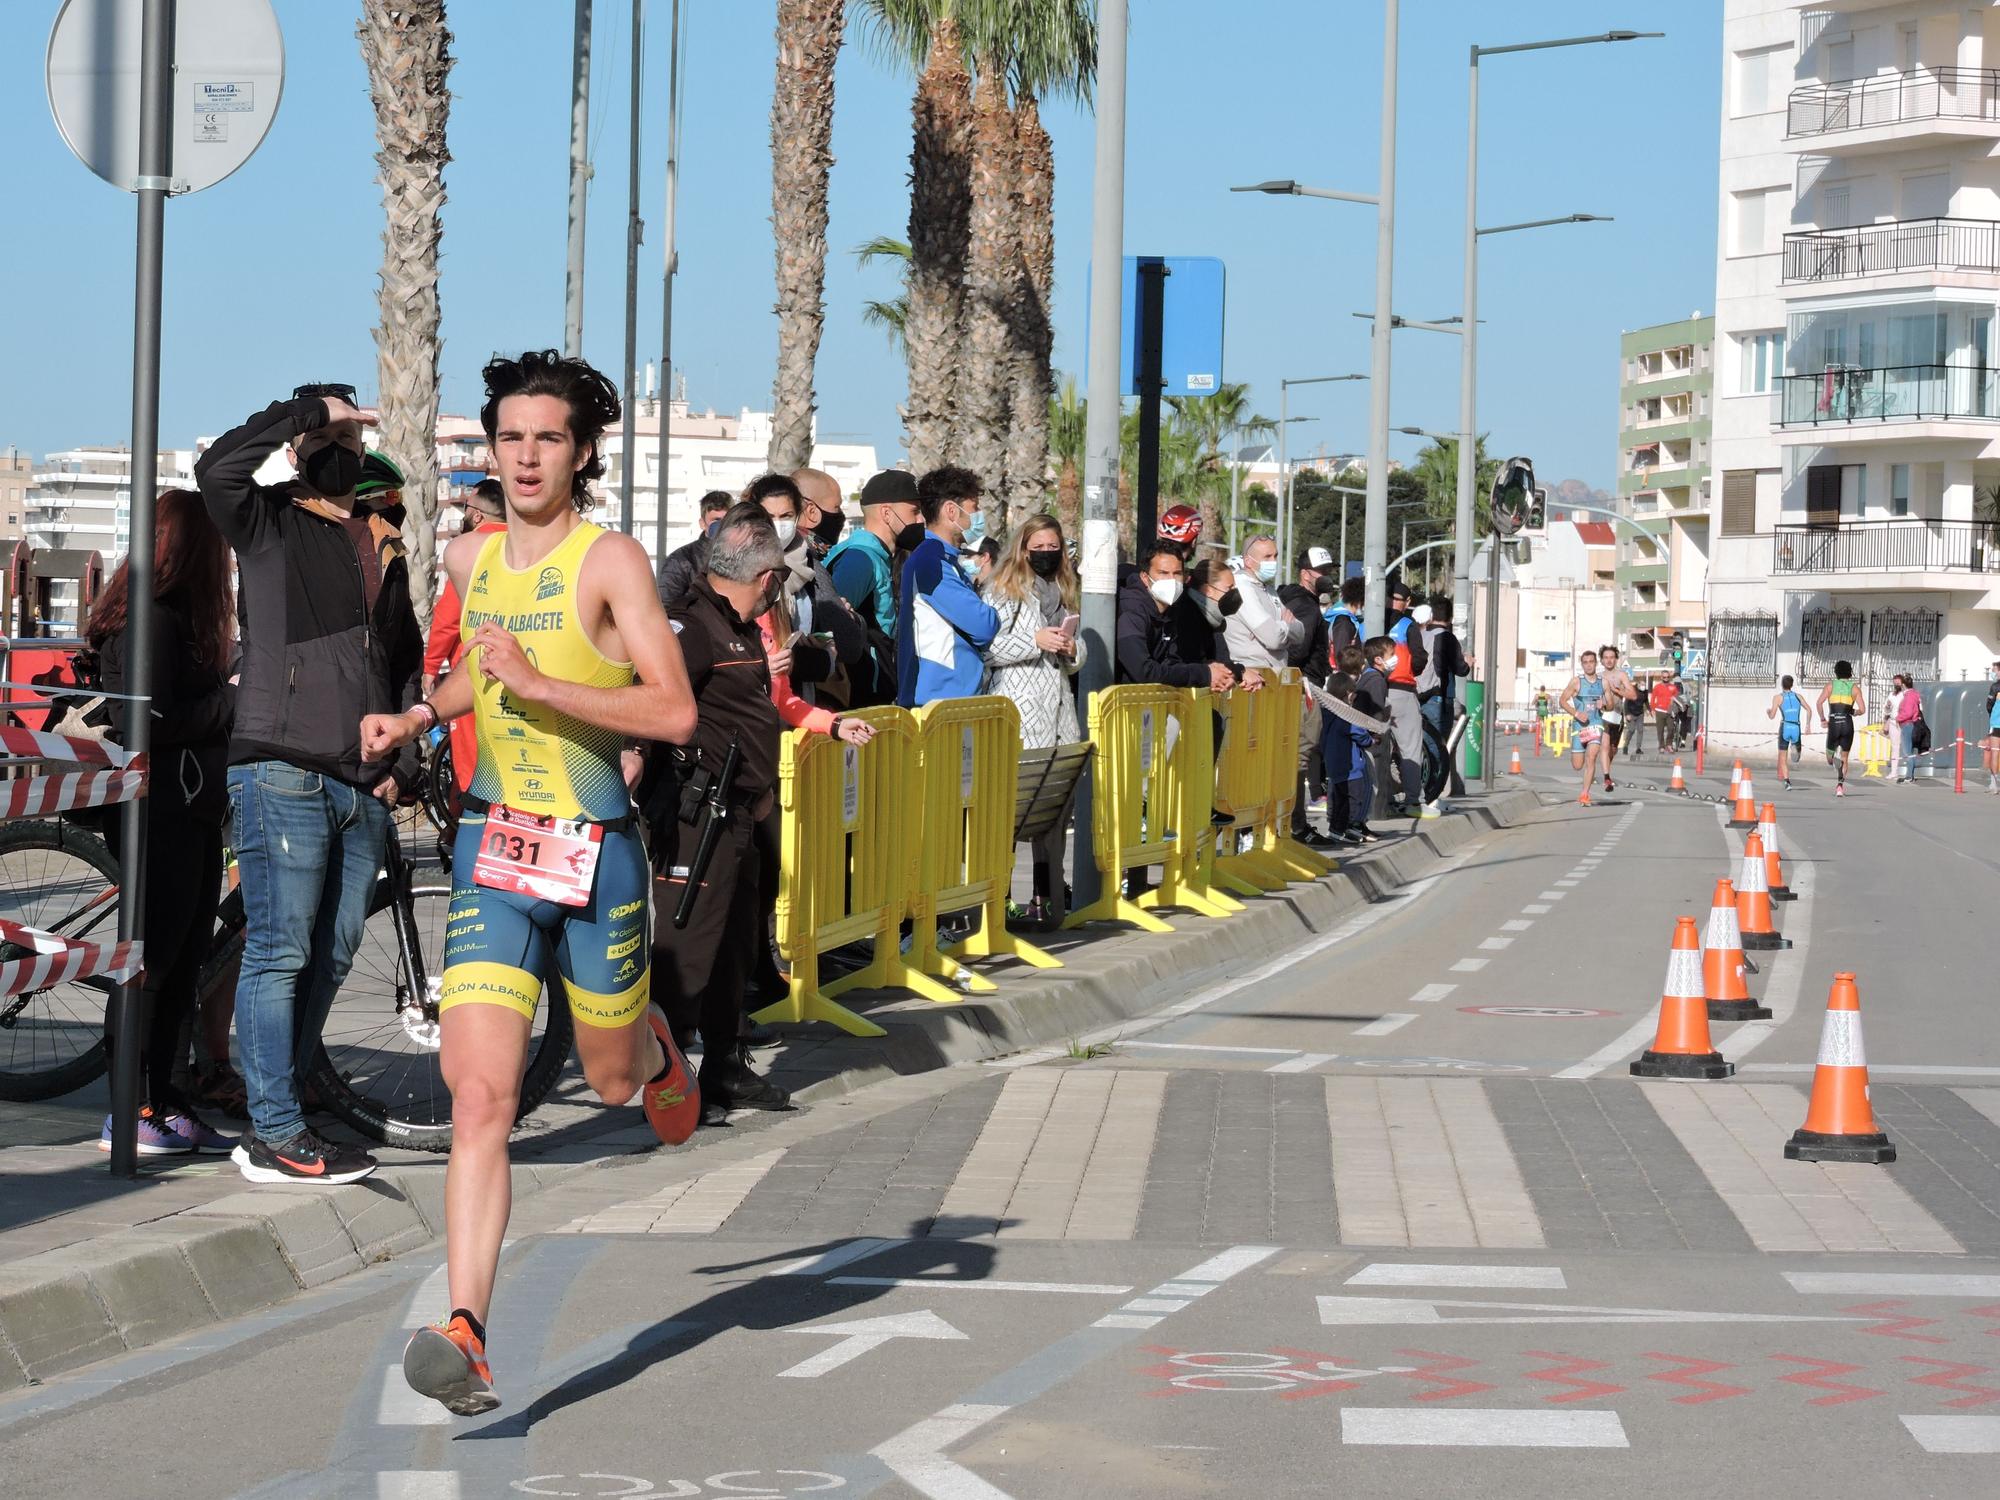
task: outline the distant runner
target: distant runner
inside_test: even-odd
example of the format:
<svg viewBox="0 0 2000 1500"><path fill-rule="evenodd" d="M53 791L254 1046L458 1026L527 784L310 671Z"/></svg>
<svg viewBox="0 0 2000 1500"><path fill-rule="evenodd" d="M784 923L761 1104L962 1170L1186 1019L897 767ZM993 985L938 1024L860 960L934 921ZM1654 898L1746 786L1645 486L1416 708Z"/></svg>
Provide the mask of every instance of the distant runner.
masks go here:
<svg viewBox="0 0 2000 1500"><path fill-rule="evenodd" d="M1802 747L1804 702L1794 690L1794 678L1788 674L1781 677L1781 690L1775 695L1767 711L1767 718L1779 720L1778 751L1778 775L1786 790L1792 789L1789 773L1793 757L1798 755ZM1845 795L1837 790L1837 795Z"/></svg>
<svg viewBox="0 0 2000 1500"><path fill-rule="evenodd" d="M1853 666L1848 660L1836 661L1834 680L1821 690L1816 705L1821 725L1827 732L1826 752L1829 765L1837 765L1836 797L1843 797L1846 771L1855 733L1855 724L1865 710L1863 694L1853 680Z"/></svg>
<svg viewBox="0 0 2000 1500"><path fill-rule="evenodd" d="M1607 793L1614 790L1611 769L1624 730L1626 703L1635 693L1632 679L1622 666L1619 648L1607 644L1601 652L1603 696L1605 700L1601 709L1603 788Z"/></svg>
<svg viewBox="0 0 2000 1500"><path fill-rule="evenodd" d="M1560 696L1559 707L1575 720L1572 739L1572 768L1583 772L1580 805L1590 806L1593 768L1604 765L1607 734L1603 710L1607 689L1607 679L1599 674L1597 653L1585 651L1579 659L1580 674L1571 678ZM1608 788L1612 785L1607 773L1604 784Z"/></svg>

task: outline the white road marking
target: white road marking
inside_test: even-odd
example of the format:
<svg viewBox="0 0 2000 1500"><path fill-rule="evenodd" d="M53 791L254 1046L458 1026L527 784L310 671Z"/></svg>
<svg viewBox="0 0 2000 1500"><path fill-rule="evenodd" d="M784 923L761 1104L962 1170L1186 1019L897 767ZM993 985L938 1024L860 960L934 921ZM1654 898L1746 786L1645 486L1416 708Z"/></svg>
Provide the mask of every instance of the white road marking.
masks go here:
<svg viewBox="0 0 2000 1500"><path fill-rule="evenodd" d="M1162 1042L1129 1041L1122 1044L1131 1048L1275 1056L1292 1056L1298 1049L1264 1047Z"/></svg>
<svg viewBox="0 0 2000 1500"><path fill-rule="evenodd" d="M1425 986L1410 997L1408 1003L1433 1003L1447 997L1457 989L1457 985L1446 983L1433 983Z"/></svg>
<svg viewBox="0 0 2000 1500"><path fill-rule="evenodd" d="M1300 1073L1309 1071L1331 1061L1337 1060L1337 1054L1325 1054L1306 1052L1266 1068L1266 1073Z"/></svg>
<svg viewBox="0 0 2000 1500"><path fill-rule="evenodd" d="M1924 1295L1983 1298L2000 1297L2000 1276L1966 1274L1920 1273L1814 1272L1788 1272L1782 1273L1795 1291L1807 1294L1863 1295L1887 1297Z"/></svg>
<svg viewBox="0 0 2000 1500"><path fill-rule="evenodd" d="M1501 1288L1536 1290L1567 1290L1566 1279L1560 1267L1500 1265L1372 1263L1346 1280L1346 1286Z"/></svg>
<svg viewBox="0 0 2000 1500"><path fill-rule="evenodd" d="M1277 1254L1279 1247L1247 1245L1231 1247L1172 1279L1175 1284L1199 1284L1199 1290L1189 1290L1188 1296L1202 1295L1215 1286ZM1091 1326L1109 1329L1140 1329L1155 1326L1166 1314L1186 1306L1186 1300L1160 1298L1156 1296L1134 1299L1122 1305L1121 1310L1100 1318Z"/></svg>
<svg viewBox="0 0 2000 1500"><path fill-rule="evenodd" d="M1884 1063L1871 1058L1868 1064L1871 1076L1886 1074L1918 1076L1942 1076L1987 1077L2000 1076L2000 1067L1964 1065L1929 1065ZM1742 1066L1738 1072L1745 1074L1788 1075L1810 1075L1816 1070L1816 1064L1749 1063Z"/></svg>
<svg viewBox="0 0 2000 1500"><path fill-rule="evenodd" d="M942 1451L1011 1409L1004 1405L956 1404L912 1425L872 1450L873 1455L914 1490L932 1500L1011 1500L1007 1493L988 1483L970 1470L945 1457Z"/></svg>
<svg viewBox="0 0 2000 1500"><path fill-rule="evenodd" d="M1406 1408L1345 1408L1341 1409L1341 1442L1351 1445L1548 1448L1628 1448L1630 1444L1617 1412L1606 1410L1556 1412L1514 1409L1478 1409L1422 1410Z"/></svg>
<svg viewBox="0 0 2000 1500"><path fill-rule="evenodd" d="M1580 879L1572 878L1564 878L1554 882L1555 887L1565 891L1574 888L1582 883Z"/></svg>
<svg viewBox="0 0 2000 1500"><path fill-rule="evenodd" d="M442 1404L413 1390L407 1382L400 1364L387 1367L379 1394L376 1418L377 1425L387 1427L402 1427L436 1425L449 1425L453 1419L452 1415Z"/></svg>
<svg viewBox="0 0 2000 1500"><path fill-rule="evenodd" d="M1513 939L1509 937L1496 937L1485 938L1479 945L1482 950L1489 951L1502 951L1512 946Z"/></svg>
<svg viewBox="0 0 2000 1500"><path fill-rule="evenodd" d="M441 1265L426 1276L413 1293L401 1325L403 1329L413 1331L430 1323L434 1309L443 1308L448 1291L448 1267Z"/></svg>
<svg viewBox="0 0 2000 1500"><path fill-rule="evenodd" d="M1514 919L1501 923L1501 932L1518 933L1530 930L1533 925L1532 921L1521 919Z"/></svg>
<svg viewBox="0 0 2000 1500"><path fill-rule="evenodd" d="M394 1470L377 1472L376 1477L376 1500L460 1500L460 1475L456 1471Z"/></svg>
<svg viewBox="0 0 2000 1500"><path fill-rule="evenodd" d="M1537 916L1547 914L1554 908L1549 904L1539 902L1525 905L1522 910L1526 916Z"/></svg>
<svg viewBox="0 0 2000 1500"><path fill-rule="evenodd" d="M1568 892L1560 889L1543 890L1537 897L1538 901L1551 902L1559 901L1565 898Z"/></svg>
<svg viewBox="0 0 2000 1500"><path fill-rule="evenodd" d="M1140 1313L1171 1313L1185 1309L1189 1304L1187 1299L1145 1297L1132 1299L1123 1305L1127 1310Z"/></svg>
<svg viewBox="0 0 2000 1500"><path fill-rule="evenodd" d="M1466 958L1454 962L1450 967L1450 972L1469 973L1475 973L1487 966L1489 960L1478 958Z"/></svg>
<svg viewBox="0 0 2000 1500"><path fill-rule="evenodd" d="M1099 1318L1090 1326L1111 1329L1144 1329L1153 1327L1163 1320L1161 1316L1112 1313Z"/></svg>
<svg viewBox="0 0 2000 1500"><path fill-rule="evenodd" d="M1836 1315L1784 1315L1653 1308L1529 1303L1525 1302L1320 1295L1316 1299L1323 1326L1395 1326L1572 1324L1576 1325L1619 1324L1858 1322L1866 1319ZM1439 1309L1485 1310L1483 1314L1445 1317Z"/></svg>
<svg viewBox="0 0 2000 1500"><path fill-rule="evenodd" d="M1094 1295L1127 1295L1133 1290L1131 1286L1110 1284L966 1279L939 1277L834 1277L829 1279L829 1285L842 1285L929 1289L939 1288L1010 1292Z"/></svg>
<svg viewBox="0 0 2000 1500"><path fill-rule="evenodd" d="M906 1241L877 1238L861 1238L814 1256L780 1264L763 1271L761 1276L820 1276L840 1267L852 1264Z"/></svg>
<svg viewBox="0 0 2000 1500"><path fill-rule="evenodd" d="M1174 1278L1178 1281L1217 1283L1226 1281L1276 1255L1279 1247L1248 1245L1234 1247L1216 1255Z"/></svg>
<svg viewBox="0 0 2000 1500"><path fill-rule="evenodd" d="M1417 1016L1412 1013L1387 1013L1372 1021L1357 1028L1353 1034L1358 1037L1371 1037L1388 1035L1415 1020Z"/></svg>
<svg viewBox="0 0 2000 1500"><path fill-rule="evenodd" d="M842 1334L836 1344L778 1373L781 1378L818 1378L897 1338L961 1341L970 1337L926 1309L909 1313L779 1330L791 1334Z"/></svg>
<svg viewBox="0 0 2000 1500"><path fill-rule="evenodd" d="M2000 1416L1978 1416L1903 1415L1899 1419L1911 1435L1927 1452L1937 1454L2000 1454Z"/></svg>

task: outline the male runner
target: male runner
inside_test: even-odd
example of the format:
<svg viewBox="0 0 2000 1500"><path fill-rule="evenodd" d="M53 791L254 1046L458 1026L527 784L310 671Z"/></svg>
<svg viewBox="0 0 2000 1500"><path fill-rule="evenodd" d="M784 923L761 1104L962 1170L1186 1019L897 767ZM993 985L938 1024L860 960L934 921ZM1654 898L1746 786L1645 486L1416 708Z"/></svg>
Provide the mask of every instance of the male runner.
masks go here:
<svg viewBox="0 0 2000 1500"><path fill-rule="evenodd" d="M695 701L642 546L584 521L589 481L602 475L601 435L621 414L613 384L585 363L549 351L489 362L481 417L505 494L507 530L456 538L445 551L445 569L463 601L464 660L428 701L401 715L370 715L360 723L363 757L378 760L438 722L472 712L480 743L476 771L456 837L440 1002L442 1071L453 1098L453 1132L445 1195L450 1313L445 1322L417 1331L403 1355L409 1385L463 1416L499 1405L486 1356L486 1323L511 1202L508 1150L534 1008L551 970L560 974L576 1026L575 1044L587 1081L608 1105L639 1097L649 1123L666 1143L685 1141L699 1120L699 1096L648 988L651 876L620 760L626 745L648 741L687 742L696 727Z"/></svg>
<svg viewBox="0 0 2000 1500"><path fill-rule="evenodd" d="M1621 665L1619 647L1607 645L1601 649L1600 658L1603 671L1604 698L1601 721L1604 733L1602 739L1603 787L1606 792L1614 790L1611 773L1612 765L1624 731L1626 704L1635 692L1631 678Z"/></svg>
<svg viewBox="0 0 2000 1500"><path fill-rule="evenodd" d="M1560 696L1558 707L1573 716L1572 768L1583 772L1580 805L1590 806L1593 767L1605 767L1605 787L1611 788L1606 751L1609 732L1605 727L1603 709L1608 690L1608 679L1598 673L1597 653L1586 651L1579 658L1579 673L1571 678Z"/></svg>
<svg viewBox="0 0 2000 1500"><path fill-rule="evenodd" d="M1855 725L1865 708L1863 694L1854 680L1852 664L1845 659L1835 662L1835 679L1820 690L1816 706L1820 721L1827 735L1826 751L1829 764L1834 764L1837 752L1838 764L1835 796L1844 797L1845 774L1855 735Z"/></svg>
<svg viewBox="0 0 2000 1500"><path fill-rule="evenodd" d="M1794 690L1794 678L1788 674L1781 676L1781 686L1767 710L1767 718L1779 720L1778 751L1778 776L1786 791L1791 790L1790 771L1793 761L1801 752L1804 711L1804 701ZM1838 784L1836 795L1844 795Z"/></svg>

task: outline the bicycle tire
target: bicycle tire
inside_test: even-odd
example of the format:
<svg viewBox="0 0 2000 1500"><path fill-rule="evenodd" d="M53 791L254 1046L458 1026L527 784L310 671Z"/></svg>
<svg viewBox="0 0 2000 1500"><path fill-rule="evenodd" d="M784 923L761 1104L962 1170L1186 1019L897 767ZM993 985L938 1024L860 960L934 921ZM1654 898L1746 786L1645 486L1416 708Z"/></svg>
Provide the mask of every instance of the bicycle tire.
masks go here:
<svg viewBox="0 0 2000 1500"><path fill-rule="evenodd" d="M1424 753L1422 767L1424 801L1434 803L1444 796L1449 787L1452 769L1452 757L1441 737L1427 721L1424 726Z"/></svg>
<svg viewBox="0 0 2000 1500"><path fill-rule="evenodd" d="M370 1073L363 1062L343 1070L328 1051L323 1034L309 1077L323 1107L348 1126L382 1145L436 1153L450 1149L449 1094L437 1069L436 1052L419 1050L417 1064ZM545 1004L538 1009L542 1030L531 1041L531 1050L524 1070L516 1123L544 1103L566 1065L573 1041L573 1021L559 985L549 985ZM410 888L411 903L436 902L441 910L449 907L451 886L448 881L417 879ZM393 905L388 881L380 882L369 913L371 922Z"/></svg>
<svg viewBox="0 0 2000 1500"><path fill-rule="evenodd" d="M0 1012L15 1011L0 1028L0 1101L27 1103L59 1097L93 1083L108 1068L104 1008L114 987L107 981L89 980L48 987L29 996L25 1005L16 1007L22 996L0 999ZM9 855L45 854L76 861L102 875L111 891L116 892L120 867L108 844L98 835L57 820L33 819L0 824L0 870ZM0 916L46 930L60 928L63 921L29 899L29 893L0 875ZM71 938L107 939L116 934L117 903L112 900L88 926L62 934ZM61 889L62 882L49 878L50 860L39 860L32 893L42 896ZM39 1009L59 1017L53 1022L21 1024L21 1018ZM35 1037L50 1042L50 1057L41 1059ZM83 995L95 996L86 1015L80 1001ZM20 1038L30 1038L25 1054Z"/></svg>

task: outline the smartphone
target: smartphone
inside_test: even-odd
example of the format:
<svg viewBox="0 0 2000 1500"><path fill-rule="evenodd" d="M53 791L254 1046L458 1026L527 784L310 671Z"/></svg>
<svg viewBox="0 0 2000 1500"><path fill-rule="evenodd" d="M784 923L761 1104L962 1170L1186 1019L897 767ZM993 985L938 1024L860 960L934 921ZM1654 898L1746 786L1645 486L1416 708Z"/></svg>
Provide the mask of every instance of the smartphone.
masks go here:
<svg viewBox="0 0 2000 1500"><path fill-rule="evenodd" d="M1058 628L1059 633L1070 639L1074 639L1080 625L1081 615L1075 613L1065 614Z"/></svg>

